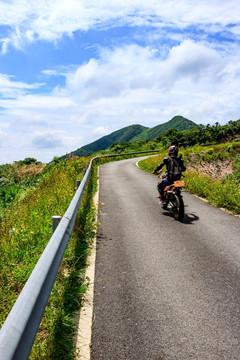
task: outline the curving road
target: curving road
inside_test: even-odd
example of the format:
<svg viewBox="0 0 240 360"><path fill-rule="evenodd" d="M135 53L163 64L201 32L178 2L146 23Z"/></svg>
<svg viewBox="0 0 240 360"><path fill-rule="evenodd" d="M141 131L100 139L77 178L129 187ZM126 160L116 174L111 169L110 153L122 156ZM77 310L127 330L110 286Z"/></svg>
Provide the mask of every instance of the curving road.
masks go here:
<svg viewBox="0 0 240 360"><path fill-rule="evenodd" d="M183 193L186 215L183 223L178 222L160 207L156 195L157 178L139 169L136 165L136 158L107 164L100 167L100 212L99 220L101 224L98 231L94 304L94 318L92 334L92 360L136 360L213 360L217 359L240 360L240 219L211 206L190 194Z"/></svg>

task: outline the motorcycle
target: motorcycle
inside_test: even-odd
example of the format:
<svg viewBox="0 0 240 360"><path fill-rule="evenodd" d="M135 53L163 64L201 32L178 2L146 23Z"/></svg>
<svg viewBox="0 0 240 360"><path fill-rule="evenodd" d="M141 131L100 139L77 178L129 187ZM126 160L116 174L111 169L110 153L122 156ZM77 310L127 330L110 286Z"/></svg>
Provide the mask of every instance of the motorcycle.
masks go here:
<svg viewBox="0 0 240 360"><path fill-rule="evenodd" d="M184 204L183 199L181 193L181 191L184 186L184 181L182 180L179 180L175 181L171 184L167 185L164 190L165 200L166 198L166 204L163 204L163 209L165 210L169 210L173 213L173 217L178 221L182 221L184 217ZM162 176L162 180L159 181L162 181L168 175L164 174ZM161 202L161 194L156 197L160 199Z"/></svg>

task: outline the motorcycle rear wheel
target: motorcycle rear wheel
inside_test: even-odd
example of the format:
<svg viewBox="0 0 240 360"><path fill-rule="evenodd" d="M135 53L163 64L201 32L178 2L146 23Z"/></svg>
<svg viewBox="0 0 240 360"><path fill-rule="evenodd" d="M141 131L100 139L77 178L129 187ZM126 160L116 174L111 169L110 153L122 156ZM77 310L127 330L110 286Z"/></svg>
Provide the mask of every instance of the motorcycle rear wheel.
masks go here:
<svg viewBox="0 0 240 360"><path fill-rule="evenodd" d="M178 193L174 193L176 194L172 194L170 199L169 204L171 206L174 218L179 221L182 221L184 217L184 205L182 196Z"/></svg>

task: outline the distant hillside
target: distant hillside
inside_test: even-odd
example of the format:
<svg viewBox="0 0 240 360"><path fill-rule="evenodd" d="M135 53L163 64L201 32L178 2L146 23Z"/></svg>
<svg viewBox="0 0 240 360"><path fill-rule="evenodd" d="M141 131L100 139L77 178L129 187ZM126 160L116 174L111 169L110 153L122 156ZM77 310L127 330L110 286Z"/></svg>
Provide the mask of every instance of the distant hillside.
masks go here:
<svg viewBox="0 0 240 360"><path fill-rule="evenodd" d="M181 116L176 116L168 122L158 125L152 128L148 128L141 125L133 125L123 128L101 138L72 152L71 155L82 156L89 156L94 153L99 151L108 149L112 144L117 143L122 143L127 142L134 141L150 140L156 138L160 134L172 128L176 128L178 130L188 130L197 126L195 123ZM66 158L66 155L62 157L62 158Z"/></svg>
<svg viewBox="0 0 240 360"><path fill-rule="evenodd" d="M107 149L108 148L114 143L118 143L116 142L122 143L130 141L138 135L147 129L148 128L140 125L132 125L127 127L126 127L116 131L99 139L72 152L71 154L78 156L89 156L95 152Z"/></svg>
<svg viewBox="0 0 240 360"><path fill-rule="evenodd" d="M160 134L172 128L174 128L180 131L183 130L189 130L197 126L197 124L181 116L176 116L172 118L172 119L165 123L156 126L152 128L147 128L133 139L135 141L150 140L155 138Z"/></svg>

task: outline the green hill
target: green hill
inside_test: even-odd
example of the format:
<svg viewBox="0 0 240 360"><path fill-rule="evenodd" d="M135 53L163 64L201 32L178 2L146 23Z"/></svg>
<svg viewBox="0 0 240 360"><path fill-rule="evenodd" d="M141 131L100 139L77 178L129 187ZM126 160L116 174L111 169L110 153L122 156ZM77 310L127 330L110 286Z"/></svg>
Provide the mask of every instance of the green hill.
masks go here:
<svg viewBox="0 0 240 360"><path fill-rule="evenodd" d="M127 127L126 127L116 131L99 139L72 152L73 155L80 156L89 156L95 152L107 149L108 148L114 143L122 143L131 141L134 138L142 132L147 129L146 127L139 125L132 125Z"/></svg>
<svg viewBox="0 0 240 360"><path fill-rule="evenodd" d="M195 123L181 116L176 116L168 122L158 125L152 128L148 128L141 125L133 125L123 128L103 137L72 152L71 155L82 156L89 156L96 152L108 149L112 144L117 143L123 143L132 141L137 142L135 141L150 140L156 138L160 134L172 128L176 128L178 130L188 130L193 128L197 126ZM66 158L66 155L62 157L62 158Z"/></svg>
<svg viewBox="0 0 240 360"><path fill-rule="evenodd" d="M180 131L183 130L189 130L197 126L197 124L181 116L176 116L172 118L172 119L165 123L156 126L152 128L147 128L133 139L135 141L150 140L155 138L160 134L172 128L174 128Z"/></svg>

